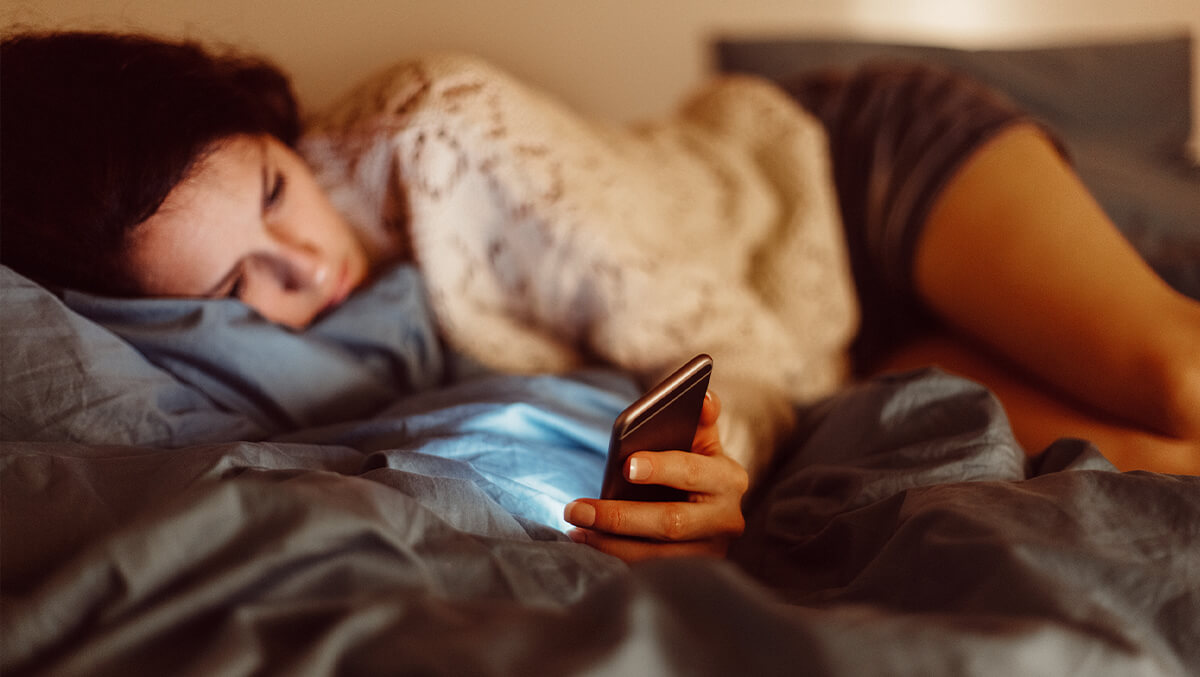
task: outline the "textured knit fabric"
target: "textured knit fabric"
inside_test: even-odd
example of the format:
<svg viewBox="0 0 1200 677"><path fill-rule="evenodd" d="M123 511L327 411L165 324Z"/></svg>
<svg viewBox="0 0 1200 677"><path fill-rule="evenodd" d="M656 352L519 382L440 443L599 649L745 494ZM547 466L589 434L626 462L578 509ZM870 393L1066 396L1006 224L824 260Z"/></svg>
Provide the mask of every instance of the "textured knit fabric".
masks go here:
<svg viewBox="0 0 1200 677"><path fill-rule="evenodd" d="M867 372L888 349L928 327L932 319L915 292L912 272L915 249L924 223L937 197L955 172L980 146L1017 121L1029 121L1028 116L1004 96L965 76L922 64L879 63L844 71L834 70L803 74L785 83L785 88L825 125L830 144L834 175L862 314L862 327L852 349L857 370Z"/></svg>
<svg viewBox="0 0 1200 677"><path fill-rule="evenodd" d="M738 76L716 80L685 103L675 115L631 128L592 123L480 60L458 55L437 55L400 64L356 90L313 127L302 147L334 200L379 249L401 233L427 280L433 310L449 344L492 367L519 372L561 371L599 358L652 382L700 351L714 356L714 388L726 404L722 422L727 450L753 472L792 423L792 404L822 398L845 381L849 344L857 329L857 310L821 125L778 88L758 78Z"/></svg>

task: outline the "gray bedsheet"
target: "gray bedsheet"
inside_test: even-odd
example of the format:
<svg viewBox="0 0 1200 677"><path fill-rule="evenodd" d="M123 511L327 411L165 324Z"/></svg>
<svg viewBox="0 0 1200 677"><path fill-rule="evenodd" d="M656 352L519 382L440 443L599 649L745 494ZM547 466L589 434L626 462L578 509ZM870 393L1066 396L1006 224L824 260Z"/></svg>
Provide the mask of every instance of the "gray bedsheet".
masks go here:
<svg viewBox="0 0 1200 677"><path fill-rule="evenodd" d="M0 457L2 614L0 673L17 674L690 674L939 675L988 674L1184 675L1200 670L1200 479L1116 471L1087 443L1065 440L1027 464L994 400L982 388L934 370L868 382L806 412L808 425L749 504L749 529L729 560L676 560L629 566L564 539L550 508L595 480L610 414L629 394L628 383L599 373L564 379L485 378L414 395L371 417L254 443L215 444L174 449L53 443L6 443Z"/></svg>

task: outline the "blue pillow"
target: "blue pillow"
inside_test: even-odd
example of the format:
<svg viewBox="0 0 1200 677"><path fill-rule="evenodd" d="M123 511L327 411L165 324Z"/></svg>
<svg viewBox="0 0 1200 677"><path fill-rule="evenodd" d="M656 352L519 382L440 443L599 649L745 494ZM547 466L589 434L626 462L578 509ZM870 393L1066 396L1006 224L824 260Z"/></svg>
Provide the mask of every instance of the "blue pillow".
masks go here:
<svg viewBox="0 0 1200 677"><path fill-rule="evenodd" d="M156 299L116 299L65 291L58 295L0 266L0 350L3 356L0 387L0 439L178 446L217 441L261 439L280 432L370 415L407 394L438 386L453 376L460 363L445 356L425 300L424 288L414 267L401 266L391 270L302 333L269 322L236 300Z"/></svg>
<svg viewBox="0 0 1200 677"><path fill-rule="evenodd" d="M185 384L147 360L138 351L110 331L70 310L53 293L0 265L0 439L7 441L73 441L86 443L176 446L234 439L260 439L267 431L248 416L222 408L200 391Z"/></svg>

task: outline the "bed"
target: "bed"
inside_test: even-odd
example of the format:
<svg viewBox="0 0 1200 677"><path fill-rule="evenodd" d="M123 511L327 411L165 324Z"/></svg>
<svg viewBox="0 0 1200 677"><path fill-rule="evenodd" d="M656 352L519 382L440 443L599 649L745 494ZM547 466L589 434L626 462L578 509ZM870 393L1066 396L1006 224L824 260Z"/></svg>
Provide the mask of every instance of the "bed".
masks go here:
<svg viewBox="0 0 1200 677"><path fill-rule="evenodd" d="M302 334L275 327L234 301L116 300L44 288L1 268L0 513L0 672L6 674L815 674L990 674L1189 675L1200 664L1200 478L1117 471L1088 441L1064 439L1031 457L1015 442L999 403L983 387L934 369L894 374L859 383L799 412L802 424L746 503L747 531L726 560L687 559L628 565L566 539L560 511L575 496L597 496L610 424L639 389L629 376L602 368L535 377L493 373L444 349L431 320L417 270L401 264ZM1179 288L1195 294L1200 247L1195 167L1182 160L1183 135L1158 119L1150 127L1167 136L1137 137L1117 129L1106 139L1083 133L1078 163L1114 212L1149 260ZM797 65L805 54L860 60L885 47L803 41L722 43L717 52L722 68L764 72L783 55ZM1172 74L1191 43L1174 39L1126 46L1164 58L1157 72ZM1006 83L1048 82L1065 52L1029 56L1028 82L1009 72ZM1104 191L1105 169L1136 173L1139 186L1108 176L1121 191ZM1111 64L1093 54L1083 61L1110 69L1132 56L1109 45ZM1012 59L946 51L941 57L1011 65ZM1135 158L1119 167L1105 161L1108 152ZM380 303L404 312L378 313Z"/></svg>

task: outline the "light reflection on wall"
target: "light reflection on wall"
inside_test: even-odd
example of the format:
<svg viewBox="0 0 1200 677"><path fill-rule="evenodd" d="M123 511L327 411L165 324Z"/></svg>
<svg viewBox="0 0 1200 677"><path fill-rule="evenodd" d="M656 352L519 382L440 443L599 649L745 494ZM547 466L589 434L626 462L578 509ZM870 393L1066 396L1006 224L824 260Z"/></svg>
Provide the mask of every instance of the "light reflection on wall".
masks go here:
<svg viewBox="0 0 1200 677"><path fill-rule="evenodd" d="M1127 36L1170 29L1200 31L1200 3L1195 0L1058 0L1051 2L1039 0L846 0L841 4L845 9L844 25L854 32L916 37L938 43L978 46L1054 40L1077 40Z"/></svg>
<svg viewBox="0 0 1200 677"><path fill-rule="evenodd" d="M1013 3L1002 0L899 0L883 3L878 0L847 0L849 15L847 24L869 33L889 33L899 36L907 35L914 39L931 39L950 44L966 44L995 35L997 27L1014 24Z"/></svg>

